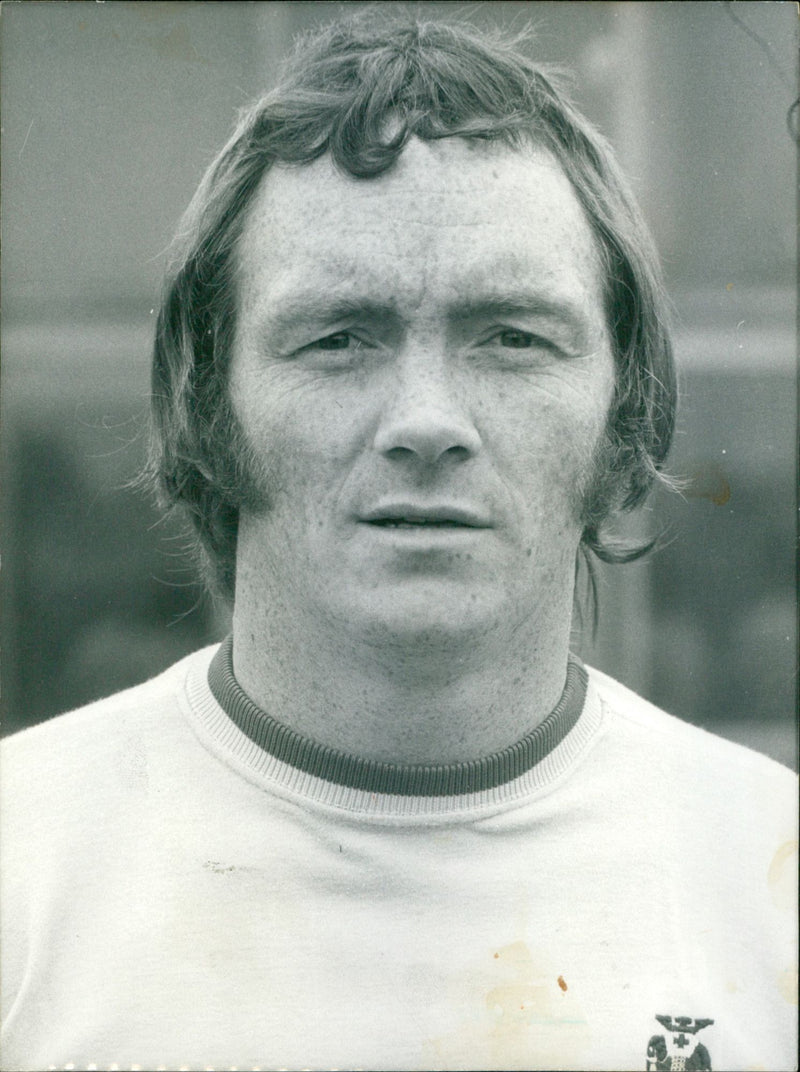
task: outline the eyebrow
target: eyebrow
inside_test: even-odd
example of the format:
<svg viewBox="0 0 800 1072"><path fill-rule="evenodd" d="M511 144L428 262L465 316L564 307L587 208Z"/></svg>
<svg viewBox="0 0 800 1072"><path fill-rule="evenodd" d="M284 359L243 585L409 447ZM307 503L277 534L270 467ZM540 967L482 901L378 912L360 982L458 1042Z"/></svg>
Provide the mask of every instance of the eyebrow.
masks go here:
<svg viewBox="0 0 800 1072"><path fill-rule="evenodd" d="M318 324L330 324L355 318L377 320L398 316L394 302L378 301L365 298L328 298L316 291L293 294L278 301L275 312L266 312L259 327L260 334L280 337L301 325Z"/></svg>
<svg viewBox="0 0 800 1072"><path fill-rule="evenodd" d="M458 299L447 308L447 319L451 324L524 316L546 318L565 330L571 343L577 347L587 344L592 334L593 323L584 311L569 299L528 290L505 290L501 293L474 298ZM315 290L292 293L277 301L275 310L264 315L259 328L260 336L278 339L303 326L316 325L331 325L337 322L357 319L383 323L401 320L396 301L375 299L367 297L329 297Z"/></svg>
<svg viewBox="0 0 800 1072"><path fill-rule="evenodd" d="M585 312L569 300L526 291L459 301L455 303L449 315L452 321L485 320L502 317L528 316L545 318L563 325L577 341L587 338L592 327L592 322Z"/></svg>

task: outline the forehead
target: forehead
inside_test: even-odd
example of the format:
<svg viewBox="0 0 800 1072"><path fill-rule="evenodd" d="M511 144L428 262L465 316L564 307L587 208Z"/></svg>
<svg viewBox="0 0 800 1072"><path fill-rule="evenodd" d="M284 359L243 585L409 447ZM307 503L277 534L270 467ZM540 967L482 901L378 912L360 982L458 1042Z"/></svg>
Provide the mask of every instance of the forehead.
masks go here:
<svg viewBox="0 0 800 1072"><path fill-rule="evenodd" d="M557 161L545 150L534 148L513 149L503 145L456 138L426 143L413 137L391 170L375 178L359 179L338 171L328 156L305 166L275 166L265 175L248 211L239 247L240 301L245 308L276 303L300 290L321 289L355 293L381 291L380 298L416 308L485 290L533 288L544 297L582 303L588 315L601 315L603 286L596 241L575 192Z"/></svg>

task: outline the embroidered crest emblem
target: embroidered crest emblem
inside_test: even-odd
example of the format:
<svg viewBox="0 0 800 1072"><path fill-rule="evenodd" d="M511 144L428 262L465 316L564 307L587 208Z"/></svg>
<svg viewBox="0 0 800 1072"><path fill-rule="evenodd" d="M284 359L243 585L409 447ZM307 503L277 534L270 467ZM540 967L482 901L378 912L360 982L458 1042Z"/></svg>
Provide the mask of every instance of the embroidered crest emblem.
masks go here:
<svg viewBox="0 0 800 1072"><path fill-rule="evenodd" d="M665 1030L667 1034L652 1035L648 1043L646 1072L711 1072L712 1068L710 1054L702 1042L697 1041L689 1053L688 1048L695 1041L694 1037L703 1029L715 1023L713 1019L692 1019L692 1017L656 1015L655 1019Z"/></svg>

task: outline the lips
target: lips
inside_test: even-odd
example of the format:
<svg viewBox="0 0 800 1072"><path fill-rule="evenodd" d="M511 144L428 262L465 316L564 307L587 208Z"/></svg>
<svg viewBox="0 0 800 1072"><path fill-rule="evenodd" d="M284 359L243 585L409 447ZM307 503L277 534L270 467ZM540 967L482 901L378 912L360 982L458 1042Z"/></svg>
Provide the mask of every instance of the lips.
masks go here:
<svg viewBox="0 0 800 1072"><path fill-rule="evenodd" d="M433 504L429 505L406 503L381 505L363 515L360 520L365 523L378 527L396 529L414 529L419 528L436 529L484 529L492 527L489 520L477 511L455 505L445 504Z"/></svg>
<svg viewBox="0 0 800 1072"><path fill-rule="evenodd" d="M427 519L423 517L404 517L402 518L385 518L372 520L368 523L378 527L393 528L413 528L423 526L429 528L461 528L474 527L462 525L460 522L449 520L437 520Z"/></svg>

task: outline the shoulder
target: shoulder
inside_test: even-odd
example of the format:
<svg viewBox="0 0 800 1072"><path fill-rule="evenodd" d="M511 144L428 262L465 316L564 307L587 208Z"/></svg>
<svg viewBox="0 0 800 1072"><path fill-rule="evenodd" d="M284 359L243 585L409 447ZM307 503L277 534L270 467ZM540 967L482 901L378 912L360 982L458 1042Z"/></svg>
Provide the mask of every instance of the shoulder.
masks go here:
<svg viewBox="0 0 800 1072"><path fill-rule="evenodd" d="M4 741L0 753L0 815L2 822L3 866L0 870L7 925L18 932L59 891L82 888L108 869L127 867L130 860L163 837L163 814L181 808L172 798L183 787L196 790L198 756L205 755L185 717L187 677L201 672L213 653L209 648L189 656L147 682L21 732ZM6 939L9 948L18 948L19 933L16 940Z"/></svg>
<svg viewBox="0 0 800 1072"><path fill-rule="evenodd" d="M683 767L704 767L709 777L723 774L732 777L737 773L780 784L794 791L798 779L793 771L761 753L726 739L665 712L624 685L598 670L587 667L590 682L602 705L606 716L616 730L623 744L644 749L655 763L678 759Z"/></svg>
<svg viewBox="0 0 800 1072"><path fill-rule="evenodd" d="M691 807L705 810L709 817L735 809L737 816L747 815L749 825L796 825L798 776L791 770L767 756L670 715L612 678L592 668L587 668L591 687L599 699L603 711L607 745L632 781L644 782L653 798L669 796L680 800L681 810Z"/></svg>
<svg viewBox="0 0 800 1072"><path fill-rule="evenodd" d="M664 830L691 832L680 837L708 860L730 857L732 863L746 859L763 870L788 847L796 846L798 818L798 782L796 773L766 756L671 716L598 670L588 669L590 685L602 708L602 729L597 758L609 801L613 800L632 822L656 823Z"/></svg>
<svg viewBox="0 0 800 1072"><path fill-rule="evenodd" d="M703 876L696 890L717 913L716 927L722 919L738 920L748 933L755 933L752 920L758 915L765 935L769 918L776 947L794 931L784 907L796 905L796 864L798 829L798 775L768 757L673 717L601 672L588 669L590 688L602 707L601 729L594 754L593 796L603 801L604 812L629 841L650 845L663 873Z"/></svg>
<svg viewBox="0 0 800 1072"><path fill-rule="evenodd" d="M102 698L11 735L2 742L2 748L14 753L47 746L51 739L80 736L85 732L103 725L107 726L134 713L145 713L162 705L180 691L187 674L196 666L202 664L208 665L217 649L217 644L193 652L148 680L107 697Z"/></svg>
<svg viewBox="0 0 800 1072"><path fill-rule="evenodd" d="M36 804L57 807L71 796L103 792L109 784L134 783L150 749L159 741L166 741L179 730L181 701L188 673L199 665L207 665L216 647L212 647L195 652L148 681L15 734L3 741L0 747L0 767L4 808L20 807L27 813L35 810Z"/></svg>

